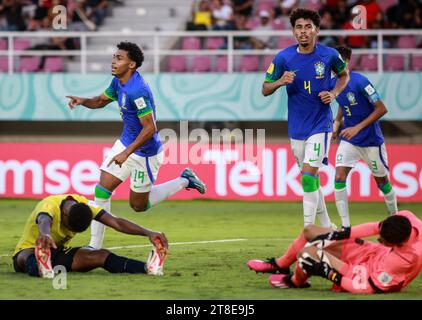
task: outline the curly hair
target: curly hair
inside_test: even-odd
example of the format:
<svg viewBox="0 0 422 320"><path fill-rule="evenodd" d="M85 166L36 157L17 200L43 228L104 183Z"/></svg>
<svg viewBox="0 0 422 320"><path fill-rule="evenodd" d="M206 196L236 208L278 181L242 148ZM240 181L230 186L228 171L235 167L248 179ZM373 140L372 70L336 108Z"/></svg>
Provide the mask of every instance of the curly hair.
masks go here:
<svg viewBox="0 0 422 320"><path fill-rule="evenodd" d="M317 11L312 10L303 8L296 8L290 15L290 22L292 27L294 28L295 26L296 21L301 18L305 19L305 20L309 19L313 22L315 26L319 28L321 18Z"/></svg>
<svg viewBox="0 0 422 320"><path fill-rule="evenodd" d="M126 51L128 54L128 58L136 63L136 69L140 67L142 64L144 60L144 55L142 51L138 45L134 43L125 41L118 44L117 43L117 48L121 50Z"/></svg>

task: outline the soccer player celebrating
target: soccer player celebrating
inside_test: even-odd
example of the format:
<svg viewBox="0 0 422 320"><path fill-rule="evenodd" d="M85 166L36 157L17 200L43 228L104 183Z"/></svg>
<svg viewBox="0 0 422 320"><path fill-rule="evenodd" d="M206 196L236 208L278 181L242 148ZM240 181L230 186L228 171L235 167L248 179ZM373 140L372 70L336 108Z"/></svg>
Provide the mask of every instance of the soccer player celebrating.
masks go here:
<svg viewBox="0 0 422 320"><path fill-rule="evenodd" d="M163 159L162 143L157 132L156 121L156 108L151 90L143 78L136 70L142 65L144 58L143 52L136 44L128 42L122 42L117 45L118 49L113 56L111 67L111 72L114 77L109 87L99 96L92 98L84 98L73 96L66 96L70 99L69 106L72 110L79 104L91 109L103 108L112 101L117 101L120 107L120 111L123 121L123 131L120 138L116 141L109 154L102 163L100 181L95 188L95 202L106 210L110 212L110 199L113 191L131 175L130 205L137 212L144 211L155 205L184 188L188 189L193 188L204 194L206 189L205 185L195 174L191 169L187 168L183 171L180 177L165 183L153 186ZM90 246L97 249L102 247L104 232L104 226L94 220L91 229L91 237Z"/></svg>
<svg viewBox="0 0 422 320"><path fill-rule="evenodd" d="M39 276L47 278L54 278L53 266L62 265L67 271L84 272L101 267L112 273L141 273L155 275L163 275L163 263L167 255L168 243L164 234L146 229L127 220L115 217L107 212L92 201L88 201L85 197L78 195L55 195L46 198L39 202L27 220L22 237L17 245L13 256L14 268L16 272L27 273L32 276ZM69 243L76 234L86 230L93 219L123 233L148 237L155 247L146 263L116 255L105 249L94 250L78 247L68 247Z"/></svg>
<svg viewBox="0 0 422 320"><path fill-rule="evenodd" d="M301 181L304 193L303 202L304 225L313 224L317 213L322 225L329 228L331 224L326 208L323 194L320 188L318 170L323 164L327 164L327 159L333 123L330 104L345 87L349 79L347 66L336 50L316 43L317 36L319 32L320 18L317 12L300 8L293 11L290 16L290 21L293 28L293 32L298 44L288 47L276 55L268 69L262 91L264 96L271 95L282 86L286 86L288 98L288 133L291 140L291 147L295 158L302 173ZM331 70L337 75L338 79L334 88L330 91Z"/></svg>
<svg viewBox="0 0 422 320"><path fill-rule="evenodd" d="M300 235L290 246L284 255L277 260L277 264L255 264L256 260L249 261L247 265L257 271L273 273L269 278L270 285L279 288L303 288L311 286L307 279L313 275L325 278L333 282L333 290L337 292L344 291L361 294L397 292L409 285L418 275L422 269L422 221L409 211L401 211L380 222L371 222L336 231L314 225L306 226ZM360 238L378 236L379 243L365 241ZM289 273L288 267L297 260L293 274Z"/></svg>
<svg viewBox="0 0 422 320"><path fill-rule="evenodd" d="M346 181L349 173L359 160L363 159L371 170L377 184L378 188L382 191L389 213L394 215L398 210L396 196L388 177L388 167L387 154L383 136L378 119L387 113L387 109L371 82L364 76L355 72L350 72L350 80L345 89L338 95L336 99L339 104L338 113L334 122L333 139L340 136L341 140L336 156L335 197L336 204L342 223L342 227L350 227L350 221L348 207L348 197L346 185ZM350 48L343 46L338 46L337 49L347 63L350 61L352 52ZM342 118L344 118L344 128L339 134L340 123Z"/></svg>

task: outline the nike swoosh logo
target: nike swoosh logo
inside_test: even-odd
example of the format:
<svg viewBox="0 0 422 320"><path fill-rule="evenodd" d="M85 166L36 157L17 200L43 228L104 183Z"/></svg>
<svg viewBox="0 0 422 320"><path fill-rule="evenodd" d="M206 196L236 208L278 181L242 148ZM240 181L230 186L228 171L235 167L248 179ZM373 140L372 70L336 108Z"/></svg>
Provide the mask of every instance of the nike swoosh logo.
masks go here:
<svg viewBox="0 0 422 320"><path fill-rule="evenodd" d="M139 188L144 187L142 185L140 186L132 186L135 188Z"/></svg>
<svg viewBox="0 0 422 320"><path fill-rule="evenodd" d="M314 162L318 160L319 159L310 159L307 161L312 162Z"/></svg>

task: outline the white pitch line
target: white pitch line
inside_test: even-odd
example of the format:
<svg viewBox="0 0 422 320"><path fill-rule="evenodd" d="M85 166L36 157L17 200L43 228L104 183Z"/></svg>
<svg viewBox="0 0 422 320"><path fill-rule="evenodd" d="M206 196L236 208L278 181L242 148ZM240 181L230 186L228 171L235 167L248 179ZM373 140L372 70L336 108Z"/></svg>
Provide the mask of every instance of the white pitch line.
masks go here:
<svg viewBox="0 0 422 320"><path fill-rule="evenodd" d="M170 243L169 246L177 245L196 244L218 243L233 242L246 241L250 239L239 238L241 239L232 239L216 240L204 241L184 242L180 242ZM117 247L113 247L107 248L110 250L115 250L124 249L135 248L148 247L152 245L150 244L146 245L134 245Z"/></svg>
<svg viewBox="0 0 422 320"><path fill-rule="evenodd" d="M202 244L217 243L237 242L244 241L292 241L295 239L285 238L259 238L253 239L239 238L237 239L231 239L215 240L203 241L181 242L176 242L168 244L171 246L176 245ZM153 244L149 244L145 245L133 245L107 248L107 249L112 250L128 249L133 248L151 247L152 245ZM11 256L11 254L2 254L0 257L7 257Z"/></svg>

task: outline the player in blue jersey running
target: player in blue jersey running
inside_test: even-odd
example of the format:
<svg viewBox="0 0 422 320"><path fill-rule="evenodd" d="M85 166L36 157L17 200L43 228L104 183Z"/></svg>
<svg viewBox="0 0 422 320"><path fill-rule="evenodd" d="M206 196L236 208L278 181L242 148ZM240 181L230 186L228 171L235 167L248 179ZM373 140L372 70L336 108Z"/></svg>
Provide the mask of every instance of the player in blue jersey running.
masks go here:
<svg viewBox="0 0 422 320"><path fill-rule="evenodd" d="M330 228L331 224L326 208L323 194L320 188L318 170L323 164L327 164L327 159L333 123L333 119L330 104L345 87L349 79L347 66L336 50L316 43L320 24L320 17L316 11L300 8L293 11L289 18L298 44L286 48L276 55L268 69L262 91L263 95L267 96L272 94L281 87L286 86L288 98L288 133L291 140L291 147L295 158L302 173L301 180L304 192L303 201L304 222L305 226L314 223L317 213L322 226ZM338 80L334 88L330 90L331 71L338 75Z"/></svg>
<svg viewBox="0 0 422 320"><path fill-rule="evenodd" d="M387 109L373 85L365 76L355 72L351 72L349 82L346 87L336 99L339 104L338 113L334 122L333 139L340 137L341 141L336 156L335 195L336 206L340 216L343 227L350 227L350 223L346 182L348 175L360 159L364 160L372 172L378 187L382 191L389 213L394 215L398 210L395 192L388 178L389 173L387 155L384 139L378 120L387 113ZM346 62L350 61L352 50L344 46L337 46L338 50ZM344 128L338 133L342 119L344 119Z"/></svg>
<svg viewBox="0 0 422 320"><path fill-rule="evenodd" d="M143 51L135 44L128 42L122 42L117 45L117 50L112 58L111 72L114 77L105 92L99 96L92 98L84 98L73 96L67 96L70 100L68 106L72 109L79 105L92 109L102 108L113 101L117 101L123 121L123 131L120 137L115 143L110 152L101 165L100 183L95 186L95 202L110 213L110 199L113 191L130 176L131 180L130 189L130 205L137 212L144 211L157 204L182 189L188 189L192 188L198 190L201 194L205 193L206 186L195 174L192 170L186 168L178 178L159 185L153 185L163 160L162 142L159 137L156 125L156 109L152 93L148 85L137 70L142 64L144 59ZM94 220L91 229L91 237L90 246L97 249L102 247L104 232L104 225Z"/></svg>

